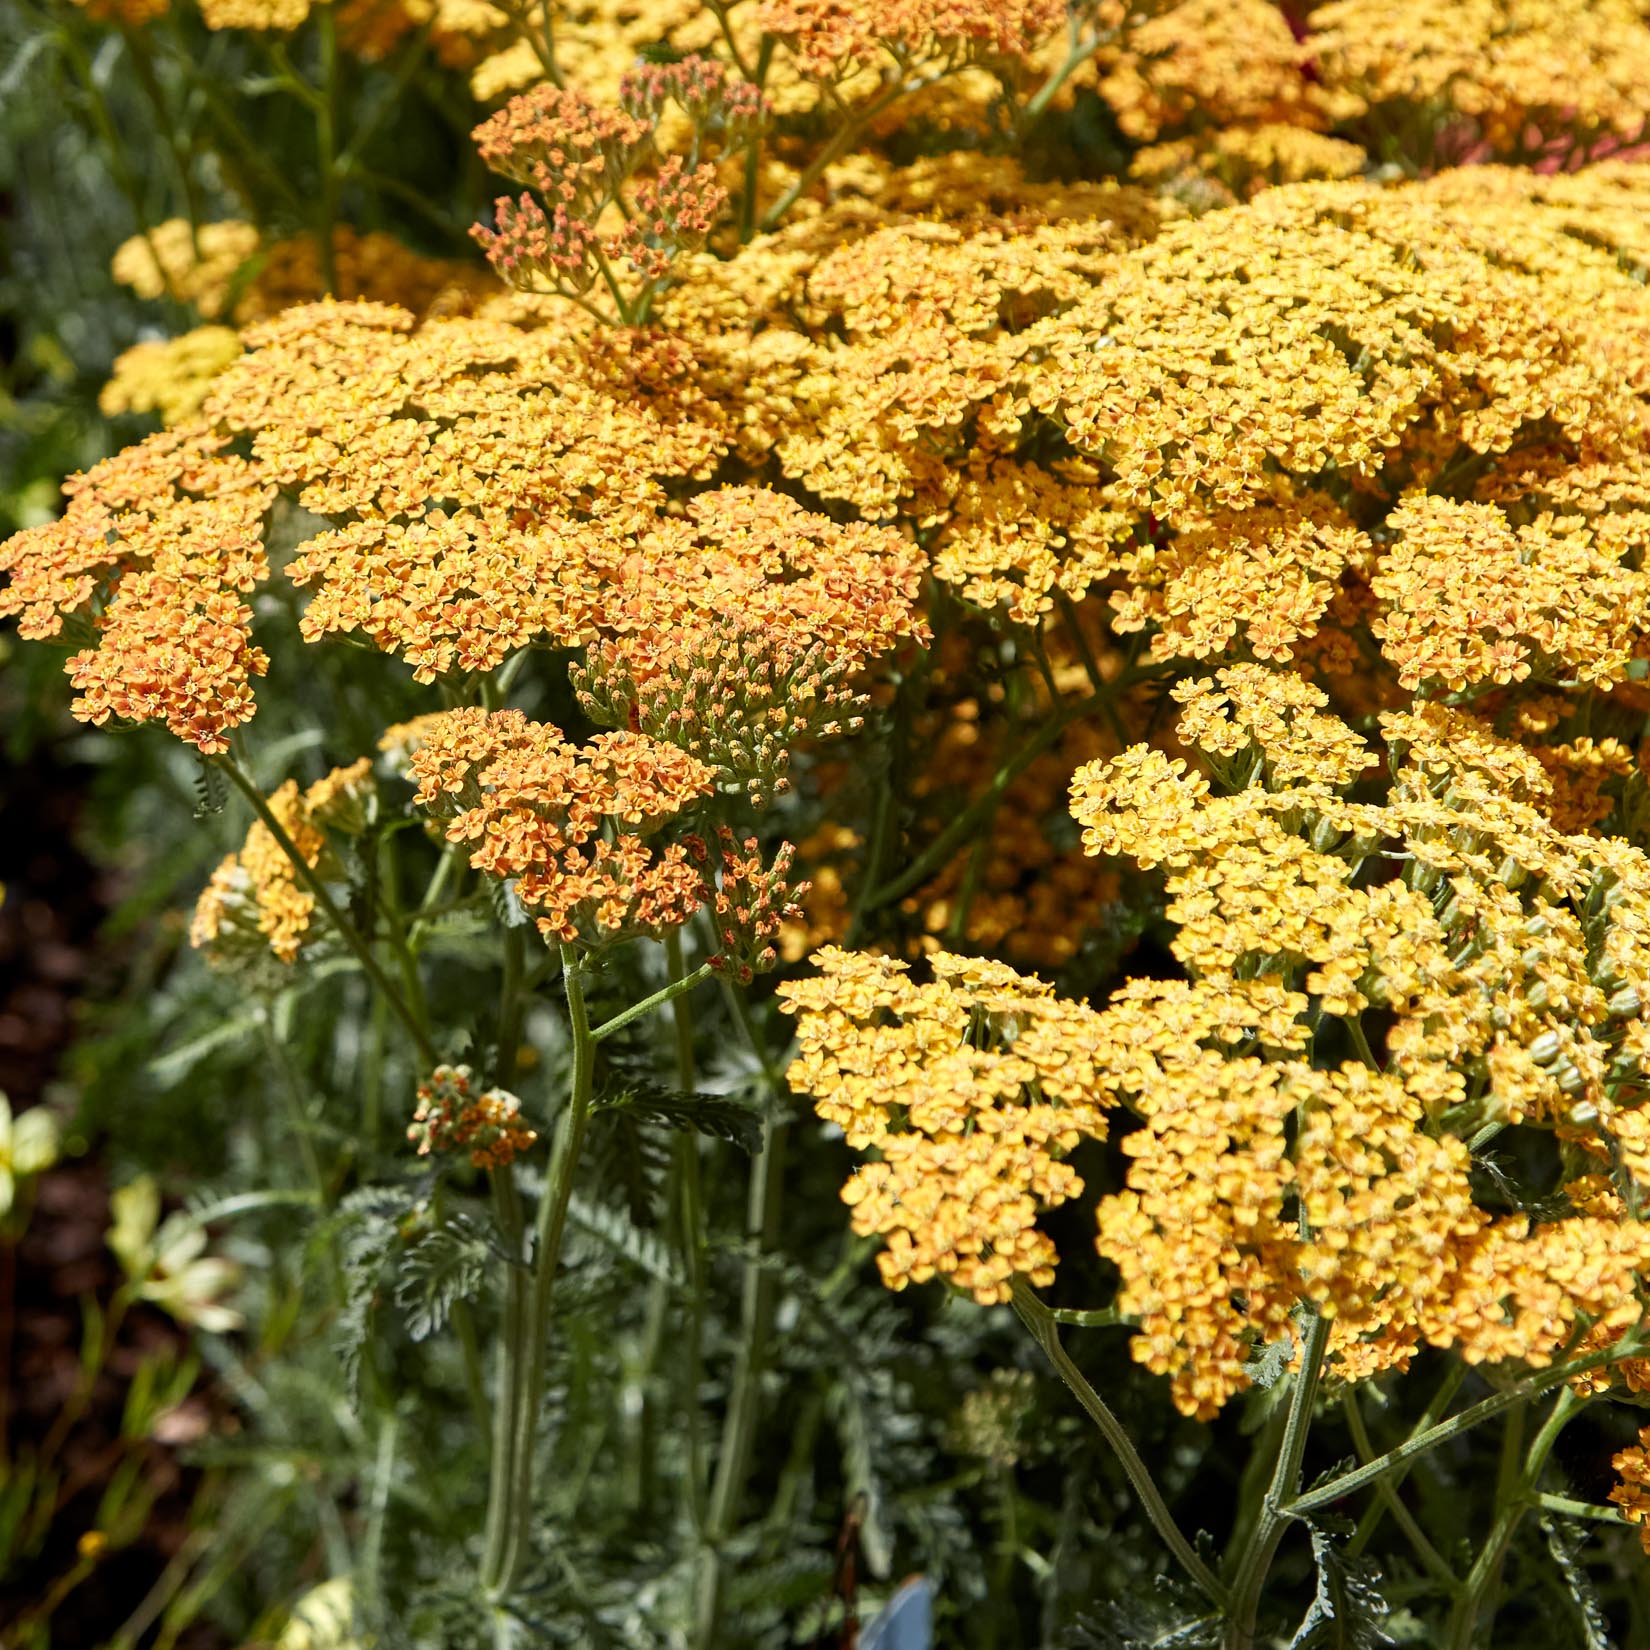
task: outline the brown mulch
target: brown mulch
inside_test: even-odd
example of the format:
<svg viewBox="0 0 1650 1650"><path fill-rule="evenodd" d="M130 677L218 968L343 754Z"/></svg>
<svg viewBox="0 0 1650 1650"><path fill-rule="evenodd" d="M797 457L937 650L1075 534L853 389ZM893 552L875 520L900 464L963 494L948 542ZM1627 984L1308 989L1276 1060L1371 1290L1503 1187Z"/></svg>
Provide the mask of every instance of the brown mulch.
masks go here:
<svg viewBox="0 0 1650 1650"><path fill-rule="evenodd" d="M78 996L107 977L119 960L98 956L98 934L113 891L75 845L85 775L54 760L48 747L25 763L0 770L0 841L12 845L0 861L0 1088L19 1112L44 1101L75 1028ZM14 1462L40 1446L78 1384L85 1300L107 1305L121 1278L105 1240L109 1209L107 1177L95 1152L66 1159L38 1180L33 1218L15 1249L0 1243L0 1394L4 1394L6 1459ZM142 1306L127 1314L108 1362L58 1454L56 1512L43 1545L7 1570L0 1552L0 1647L77 1563L77 1542L94 1527L110 1473L122 1454L119 1439L127 1387L143 1359L168 1350L185 1356L187 1339L165 1315ZM162 1437L140 1444L143 1481L155 1504L137 1540L103 1551L92 1574L60 1603L50 1618L53 1650L93 1650L129 1621L185 1539L199 1475L181 1464L179 1450L207 1427L207 1402L197 1393L166 1419ZM187 1633L179 1644L203 1647L221 1640Z"/></svg>

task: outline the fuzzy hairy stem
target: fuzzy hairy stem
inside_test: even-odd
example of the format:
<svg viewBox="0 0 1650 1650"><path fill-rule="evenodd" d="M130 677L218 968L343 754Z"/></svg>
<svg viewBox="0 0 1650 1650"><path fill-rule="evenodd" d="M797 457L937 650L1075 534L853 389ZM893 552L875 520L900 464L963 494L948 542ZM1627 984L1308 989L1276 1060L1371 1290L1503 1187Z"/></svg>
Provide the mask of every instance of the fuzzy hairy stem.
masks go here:
<svg viewBox="0 0 1650 1650"><path fill-rule="evenodd" d="M1329 1319L1316 1315L1305 1337L1300 1370L1295 1374L1285 1428L1270 1483L1254 1528L1236 1566L1226 1640L1227 1650L1251 1650L1266 1577L1291 1516L1285 1503L1298 1487L1330 1326Z"/></svg>

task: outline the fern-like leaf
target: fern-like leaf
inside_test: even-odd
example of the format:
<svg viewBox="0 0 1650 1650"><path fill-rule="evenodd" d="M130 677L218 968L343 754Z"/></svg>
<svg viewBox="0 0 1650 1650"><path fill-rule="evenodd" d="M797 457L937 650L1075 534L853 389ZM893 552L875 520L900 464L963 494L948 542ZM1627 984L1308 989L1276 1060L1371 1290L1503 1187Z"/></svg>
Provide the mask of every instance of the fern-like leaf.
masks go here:
<svg viewBox="0 0 1650 1650"><path fill-rule="evenodd" d="M1396 1642L1385 1629L1390 1610L1380 1589L1382 1577L1378 1568L1366 1560L1347 1563L1328 1529L1314 1522L1309 1527L1317 1584L1314 1600L1289 1644L1289 1650L1379 1650Z"/></svg>
<svg viewBox="0 0 1650 1650"><path fill-rule="evenodd" d="M1583 1650L1616 1650L1602 1606L1582 1559L1586 1536L1574 1521L1543 1513L1540 1523L1551 1556L1562 1580L1564 1590L1575 1608L1577 1627Z"/></svg>
<svg viewBox="0 0 1650 1650"><path fill-rule="evenodd" d="M750 1106L723 1096L685 1093L644 1081L631 1080L595 1101L598 1110L619 1111L634 1119L678 1131L692 1131L726 1141L753 1155L762 1148L762 1125L760 1115Z"/></svg>
<svg viewBox="0 0 1650 1650"><path fill-rule="evenodd" d="M400 1260L395 1291L396 1302L402 1309L407 1330L414 1342L426 1339L444 1327L454 1303L477 1292L492 1249L470 1218L459 1213L419 1240Z"/></svg>

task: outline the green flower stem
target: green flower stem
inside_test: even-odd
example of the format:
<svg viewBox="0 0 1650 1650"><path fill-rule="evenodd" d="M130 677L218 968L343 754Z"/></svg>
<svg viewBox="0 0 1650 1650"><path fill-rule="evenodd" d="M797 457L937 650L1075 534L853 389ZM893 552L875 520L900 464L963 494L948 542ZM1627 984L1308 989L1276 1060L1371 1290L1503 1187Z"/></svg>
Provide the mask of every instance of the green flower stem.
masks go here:
<svg viewBox="0 0 1650 1650"><path fill-rule="evenodd" d="M698 1135L691 1130L678 1133L671 1147L676 1209L689 1284L688 1316L684 1387L689 1464L687 1483L690 1523L703 1536L708 1514L705 1493L705 1461L700 1396L702 1386L704 1325L708 1296L707 1234ZM672 928L663 941L671 983L682 988L671 998L677 1086L686 1095L695 1091L696 1069L691 1006L685 993L690 980L686 970L680 931Z"/></svg>
<svg viewBox="0 0 1650 1650"><path fill-rule="evenodd" d="M779 1111L779 1089L740 989L729 983L725 991L731 1013L761 1066L766 1097L763 1144L751 1163L748 1184L746 1230L759 1246L759 1254L746 1261L742 1288L739 1350L719 1447L716 1473L707 1514L704 1561L700 1570L694 1636L695 1650L713 1650L720 1642L725 1570L722 1548L734 1531L749 1474L752 1447L761 1404L761 1384L778 1296L778 1278L765 1260L779 1239L787 1129Z"/></svg>
<svg viewBox="0 0 1650 1650"><path fill-rule="evenodd" d="M1076 605L1065 591L1056 586L1053 593L1072 643L1076 650L1091 685L1097 694L1106 692L1108 687L1097 659L1084 634Z"/></svg>
<svg viewBox="0 0 1650 1650"><path fill-rule="evenodd" d="M177 172L194 250L199 257L198 233L201 221L200 201L189 157L179 139L179 125L168 106L150 54L144 30L122 23L121 33L138 81L155 117L156 127Z"/></svg>
<svg viewBox="0 0 1650 1650"><path fill-rule="evenodd" d="M1288 1502L1282 1511L1295 1516L1329 1504L1389 1474L1454 1437L1569 1380L1638 1354L1643 1344L1635 1330L1608 1350L1551 1366L1429 1428L1356 1470L1341 1475Z"/></svg>
<svg viewBox="0 0 1650 1650"><path fill-rule="evenodd" d="M592 1042L598 1043L636 1020L681 997L693 987L717 971L708 961L690 973L675 978L665 987L595 1028L590 1034Z"/></svg>
<svg viewBox="0 0 1650 1650"><path fill-rule="evenodd" d="M509 1258L501 1332L499 1388L494 1418L487 1515L481 1580L490 1596L503 1596L519 1569L531 1503L520 1501L524 1481L530 1498L533 1433L524 1422L534 1358L530 1305L533 1257L526 1248L526 1226L514 1169L506 1163L491 1174L495 1219ZM525 956L525 928L517 926L505 928L494 1081L506 1090L514 1080L524 1008L522 985Z"/></svg>
<svg viewBox="0 0 1650 1650"><path fill-rule="evenodd" d="M1423 1413L1411 1430L1410 1439L1415 1438L1439 1422L1468 1374L1468 1366L1458 1358L1448 1364L1446 1374ZM1344 1551L1345 1558L1349 1563L1360 1555L1379 1526L1387 1510L1386 1503L1378 1498L1360 1520ZM1407 1464L1394 1470L1389 1477L1377 1479L1376 1483L1389 1482L1394 1492L1400 1489L1410 1470Z"/></svg>
<svg viewBox="0 0 1650 1650"><path fill-rule="evenodd" d="M1360 1016L1353 1015L1345 1020L1354 1049L1361 1061L1370 1069L1379 1072L1382 1068L1372 1049Z"/></svg>
<svg viewBox="0 0 1650 1650"><path fill-rule="evenodd" d="M1410 1542L1423 1566L1441 1588L1452 1595L1461 1591L1461 1582L1424 1532L1389 1480L1382 1478L1375 1481L1376 1493ZM1348 1387L1342 1395L1342 1409L1360 1461L1367 1462L1376 1456L1354 1389Z"/></svg>
<svg viewBox="0 0 1650 1650"><path fill-rule="evenodd" d="M873 814L844 943L851 950L858 942L866 920L874 909L885 862L900 836L900 812L903 807L911 728L928 699L934 664L939 655L949 609L937 601L932 618L933 640L910 671L902 672L894 694L880 760L885 764L876 787Z"/></svg>
<svg viewBox="0 0 1650 1650"><path fill-rule="evenodd" d="M494 1218L505 1247L507 1259L501 1332L500 1374L493 1415L493 1435L481 1581L490 1596L508 1589L501 1585L509 1569L520 1523L514 1499L518 1479L516 1460L519 1415L523 1400L523 1380L531 1352L525 1340L529 1278L525 1242L525 1225L514 1170L505 1165L490 1176Z"/></svg>
<svg viewBox="0 0 1650 1650"><path fill-rule="evenodd" d="M849 116L808 164L792 185L760 219L760 230L766 232L775 228L794 204L817 180L827 167L847 149L867 124L909 91L916 91L944 77L945 71L913 81L907 81L902 69L885 90Z"/></svg>
<svg viewBox="0 0 1650 1650"><path fill-rule="evenodd" d="M1126 1321L1115 1308L1085 1310L1081 1309L1051 1309L1050 1314L1055 1323L1072 1327L1097 1328L1118 1326Z"/></svg>
<svg viewBox="0 0 1650 1650"><path fill-rule="evenodd" d="M400 109L402 95L429 53L434 39L434 16L421 26L412 42L404 50L393 81L383 91L366 117L355 125L350 141L338 158L336 169L339 176L347 175L362 152L381 127L386 117Z"/></svg>
<svg viewBox="0 0 1650 1650"><path fill-rule="evenodd" d="M1547 1418L1528 1450L1515 1491L1499 1502L1499 1510L1489 1538L1470 1571L1453 1614L1448 1643L1451 1650L1469 1650L1478 1640L1479 1621L1497 1585L1507 1549L1527 1510L1545 1464L1564 1427L1587 1400L1571 1388L1561 1387ZM1485 1622L1487 1643L1490 1623Z"/></svg>
<svg viewBox="0 0 1650 1650"><path fill-rule="evenodd" d="M743 191L740 204L739 239L741 245L748 243L756 232L762 136L759 130L750 139L745 152ZM763 34L754 74L746 72L741 64L741 71L759 87L764 87L775 46L773 37ZM726 11L719 8L717 14L726 32ZM733 36L728 32L730 49L733 43Z"/></svg>
<svg viewBox="0 0 1650 1650"><path fill-rule="evenodd" d="M1530 1497L1532 1505L1561 1516L1629 1526L1631 1521L1626 1518L1619 1507L1586 1502L1554 1494L1539 1492Z"/></svg>
<svg viewBox="0 0 1650 1650"><path fill-rule="evenodd" d="M120 136L113 112L87 54L82 46L73 26L65 25L56 36L85 94L89 111L103 141L103 153L132 213L137 232L147 241L157 269L164 275L164 266L157 251L143 193L127 159L126 147Z"/></svg>
<svg viewBox="0 0 1650 1650"><path fill-rule="evenodd" d="M503 967L498 1018L494 1084L507 1092L513 1088L522 1040L526 998L523 988L527 926L518 925L506 928L504 936Z"/></svg>
<svg viewBox="0 0 1650 1650"><path fill-rule="evenodd" d="M254 782L231 756L224 754L211 758L242 794L291 863L295 874L314 899L318 910L352 952L373 986L384 997L407 1031L426 1069L432 1069L440 1063L439 1056L422 1022L380 966L369 943L344 916L314 869L308 864Z"/></svg>
<svg viewBox="0 0 1650 1650"><path fill-rule="evenodd" d="M1154 1527L1183 1569L1212 1602L1224 1609L1229 1602L1228 1591L1181 1531L1145 1463L1123 1425L1095 1391L1062 1346L1054 1314L1022 1279L1015 1280L1012 1303L1020 1318L1112 1448Z"/></svg>
<svg viewBox="0 0 1650 1650"><path fill-rule="evenodd" d="M1097 29L1087 40L1081 36L1078 9L1072 8L1068 51L1064 60L1026 104L1017 124L1022 133L1043 115L1072 73L1115 37L1116 31L1112 29Z"/></svg>
<svg viewBox="0 0 1650 1650"><path fill-rule="evenodd" d="M562 972L573 1050L573 1065L567 1103L557 1121L550 1163L538 1210L530 1262L521 1269L525 1298L518 1322L510 1323L507 1290L507 1320L502 1350L500 1410L481 1579L485 1593L496 1606L512 1592L522 1576L530 1546L535 1458L553 1294L575 1177L591 1110L595 1047L583 992L583 966L574 945L561 945ZM514 1196L514 1176L503 1170L493 1178Z"/></svg>
<svg viewBox="0 0 1650 1650"><path fill-rule="evenodd" d="M1294 1376L1285 1428L1271 1480L1256 1523L1236 1565L1226 1639L1227 1650L1251 1650L1266 1575L1291 1517L1285 1501L1297 1491L1330 1328L1329 1319L1315 1315L1305 1337L1300 1370Z"/></svg>

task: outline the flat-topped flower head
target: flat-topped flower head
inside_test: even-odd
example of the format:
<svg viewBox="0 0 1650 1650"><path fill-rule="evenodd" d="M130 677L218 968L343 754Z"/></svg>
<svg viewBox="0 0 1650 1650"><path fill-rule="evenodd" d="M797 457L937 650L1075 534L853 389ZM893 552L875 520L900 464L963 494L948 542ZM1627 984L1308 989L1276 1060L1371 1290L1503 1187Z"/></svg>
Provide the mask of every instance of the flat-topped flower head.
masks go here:
<svg viewBox="0 0 1650 1650"><path fill-rule="evenodd" d="M65 483L68 506L60 519L15 535L0 548L0 570L10 577L0 596L0 616L17 616L22 635L37 638L68 634L96 638L65 664L78 693L74 714L98 726L110 720L157 721L207 755L227 749L229 732L253 715L252 679L267 670L268 656L253 643L247 594L268 574L261 533L273 492L244 460L227 453L227 441L195 423L153 437Z"/></svg>
<svg viewBox="0 0 1650 1650"><path fill-rule="evenodd" d="M686 923L699 907L705 888L682 843L655 841L659 828L712 791L715 776L689 754L642 734L619 732L598 735L588 746L575 746L550 724L531 722L520 712L461 709L421 718L408 760L420 805L445 822L447 840L469 845L470 863L484 873L513 881L516 892L548 939L601 941L636 933L658 934Z"/></svg>
<svg viewBox="0 0 1650 1650"><path fill-rule="evenodd" d="M900 961L827 947L811 959L819 974L780 986L781 1005L796 1016L800 1053L787 1074L793 1091L810 1095L821 1118L841 1126L851 1146L876 1148L880 1159L859 1168L843 1190L857 1232L886 1239L878 1261L885 1283L897 1290L942 1275L986 1304L1007 1300L1016 1275L1038 1284L1052 1281L1057 1257L1053 1244L1036 1226L1038 1214L1082 1193L1083 1181L1063 1159L1083 1140L1104 1138L1106 1097L1098 1074L1095 1011L1055 997L1050 986L992 961L937 953L929 959L934 982L918 985Z"/></svg>

